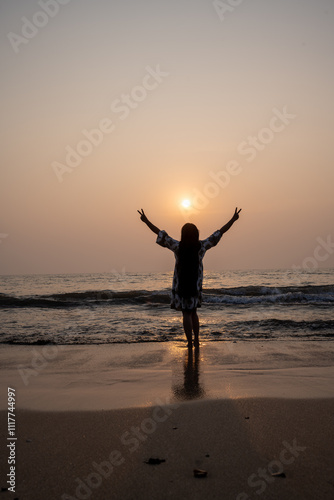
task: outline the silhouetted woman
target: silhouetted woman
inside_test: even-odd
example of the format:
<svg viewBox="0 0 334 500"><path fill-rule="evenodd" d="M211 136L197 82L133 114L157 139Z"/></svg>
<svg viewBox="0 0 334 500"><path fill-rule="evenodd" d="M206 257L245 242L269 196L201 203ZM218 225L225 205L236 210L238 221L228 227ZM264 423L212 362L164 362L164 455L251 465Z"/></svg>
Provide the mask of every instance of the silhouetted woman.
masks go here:
<svg viewBox="0 0 334 500"><path fill-rule="evenodd" d="M196 308L201 307L202 297L203 265L202 260L207 250L215 246L220 240L223 234L228 231L235 221L238 220L241 209L236 208L233 216L230 221L219 230L215 231L211 236L204 240L199 240L199 232L197 228L194 224L188 223L183 226L181 232L181 240L177 241L169 236L166 231L159 229L150 222L142 209L138 212L142 221L157 235L156 243L173 251L175 256L175 265L172 288L171 299L171 308L182 311L183 315L183 326L188 343L188 347L192 347L192 331L194 334L194 343L195 347L199 347L199 322Z"/></svg>

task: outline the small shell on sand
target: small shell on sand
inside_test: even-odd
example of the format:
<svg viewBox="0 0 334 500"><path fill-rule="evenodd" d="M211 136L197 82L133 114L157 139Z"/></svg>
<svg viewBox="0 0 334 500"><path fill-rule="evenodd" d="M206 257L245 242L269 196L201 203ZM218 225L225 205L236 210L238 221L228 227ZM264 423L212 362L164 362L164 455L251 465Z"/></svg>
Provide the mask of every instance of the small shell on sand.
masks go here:
<svg viewBox="0 0 334 500"><path fill-rule="evenodd" d="M208 474L207 471L199 469L194 469L194 477L199 478L205 478L207 475Z"/></svg>
<svg viewBox="0 0 334 500"><path fill-rule="evenodd" d="M275 472L270 474L272 475L270 476L275 477L280 477L285 478L286 476L284 472Z"/></svg>

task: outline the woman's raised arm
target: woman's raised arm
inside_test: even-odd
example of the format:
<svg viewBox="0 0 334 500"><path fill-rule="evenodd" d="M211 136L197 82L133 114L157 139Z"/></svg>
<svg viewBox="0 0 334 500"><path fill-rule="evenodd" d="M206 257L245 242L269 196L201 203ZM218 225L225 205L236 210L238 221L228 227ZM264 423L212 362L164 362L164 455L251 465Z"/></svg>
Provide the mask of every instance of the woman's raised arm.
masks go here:
<svg viewBox="0 0 334 500"><path fill-rule="evenodd" d="M228 223L221 227L220 232L222 235L231 228L231 227L235 221L239 219L239 214L241 210L240 208L239 210L236 208L233 216Z"/></svg>
<svg viewBox="0 0 334 500"><path fill-rule="evenodd" d="M142 208L141 211L139 210L136 211L140 214L140 219L156 234L158 235L160 231L160 229L152 224L148 219L143 210Z"/></svg>

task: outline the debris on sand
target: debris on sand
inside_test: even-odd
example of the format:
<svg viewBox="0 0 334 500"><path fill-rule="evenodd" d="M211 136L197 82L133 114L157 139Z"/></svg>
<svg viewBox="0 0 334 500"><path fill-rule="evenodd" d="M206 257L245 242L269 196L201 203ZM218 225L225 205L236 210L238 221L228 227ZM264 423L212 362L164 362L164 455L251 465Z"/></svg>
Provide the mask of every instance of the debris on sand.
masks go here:
<svg viewBox="0 0 334 500"><path fill-rule="evenodd" d="M158 465L166 461L165 459L154 458L150 457L148 461L145 461L146 464L153 465Z"/></svg>
<svg viewBox="0 0 334 500"><path fill-rule="evenodd" d="M207 477L207 471L199 469L194 469L194 477L199 478L203 478Z"/></svg>
<svg viewBox="0 0 334 500"><path fill-rule="evenodd" d="M270 474L272 475L270 476L275 477L279 477L286 478L286 474L283 472L275 472Z"/></svg>

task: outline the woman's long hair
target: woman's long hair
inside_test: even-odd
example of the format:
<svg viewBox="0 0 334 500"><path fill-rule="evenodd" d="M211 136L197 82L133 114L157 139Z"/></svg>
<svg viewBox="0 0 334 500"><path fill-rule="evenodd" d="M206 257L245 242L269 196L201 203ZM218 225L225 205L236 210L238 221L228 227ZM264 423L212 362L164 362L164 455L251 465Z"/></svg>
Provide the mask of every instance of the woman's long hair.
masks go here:
<svg viewBox="0 0 334 500"><path fill-rule="evenodd" d="M199 242L199 232L196 226L191 223L187 223L182 227L181 234L181 240L179 245L178 256L178 293L181 298L189 298L197 295L197 282L198 278L199 256L200 243Z"/></svg>

